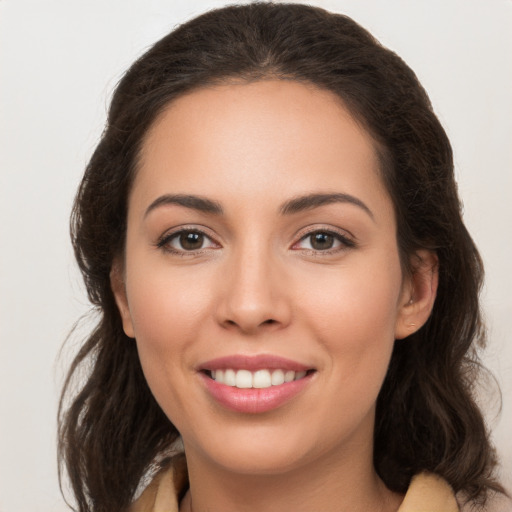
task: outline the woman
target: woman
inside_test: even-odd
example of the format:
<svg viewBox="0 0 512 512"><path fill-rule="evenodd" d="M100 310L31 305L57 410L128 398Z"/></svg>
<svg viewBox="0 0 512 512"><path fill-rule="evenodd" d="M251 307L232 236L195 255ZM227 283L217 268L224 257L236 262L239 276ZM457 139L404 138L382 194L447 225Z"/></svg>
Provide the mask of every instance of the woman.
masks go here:
<svg viewBox="0 0 512 512"><path fill-rule="evenodd" d="M412 70L349 18L307 6L263 4L218 9L192 20L162 39L132 66L118 86L111 105L106 130L90 162L76 200L72 221L74 249L91 299L100 312L100 321L73 363L65 390L82 364L92 362L86 383L61 417L60 444L80 511L163 510L323 510L459 510L454 494L463 502L483 505L488 494L503 490L492 475L496 463L480 411L470 395L479 367L474 350L484 339L477 300L483 271L478 253L462 222L454 177L450 144ZM176 455L177 441L182 440L185 455Z"/></svg>

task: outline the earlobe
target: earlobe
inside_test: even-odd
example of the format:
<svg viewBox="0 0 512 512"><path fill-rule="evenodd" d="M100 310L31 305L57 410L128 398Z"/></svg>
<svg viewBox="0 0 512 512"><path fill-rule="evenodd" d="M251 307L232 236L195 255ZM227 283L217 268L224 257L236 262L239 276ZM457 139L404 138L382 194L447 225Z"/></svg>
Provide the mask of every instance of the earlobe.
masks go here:
<svg viewBox="0 0 512 512"><path fill-rule="evenodd" d="M133 338L135 337L126 293L126 289L123 272L122 265L119 260L115 260L110 271L110 284L122 321L124 331L127 336Z"/></svg>
<svg viewBox="0 0 512 512"><path fill-rule="evenodd" d="M438 258L434 251L421 250L416 252L411 262L412 272L405 282L398 313L395 331L395 339L403 339L417 331L426 323L432 311L436 297L438 282Z"/></svg>

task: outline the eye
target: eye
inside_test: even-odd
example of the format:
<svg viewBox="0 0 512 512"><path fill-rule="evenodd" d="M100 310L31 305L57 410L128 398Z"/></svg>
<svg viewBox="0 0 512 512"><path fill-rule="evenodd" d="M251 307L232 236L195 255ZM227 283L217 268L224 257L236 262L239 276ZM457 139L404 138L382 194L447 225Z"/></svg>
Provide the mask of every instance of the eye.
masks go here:
<svg viewBox="0 0 512 512"><path fill-rule="evenodd" d="M193 229L184 229L167 235L164 235L157 245L157 246L173 253L180 253L195 252L210 248L216 248L218 246L211 238L201 231Z"/></svg>
<svg viewBox="0 0 512 512"><path fill-rule="evenodd" d="M309 233L301 238L293 247L293 249L305 250L319 252L323 252L341 250L345 248L355 247L355 242L341 234L325 230L318 230Z"/></svg>

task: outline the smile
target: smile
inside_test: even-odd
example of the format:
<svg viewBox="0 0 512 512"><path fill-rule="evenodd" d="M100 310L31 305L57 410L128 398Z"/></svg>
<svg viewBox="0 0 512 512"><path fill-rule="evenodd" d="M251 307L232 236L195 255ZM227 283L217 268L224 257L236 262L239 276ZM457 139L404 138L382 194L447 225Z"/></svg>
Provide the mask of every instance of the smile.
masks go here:
<svg viewBox="0 0 512 512"><path fill-rule="evenodd" d="M234 355L220 358L203 363L197 369L207 393L211 399L222 407L239 413L252 414L270 412L292 401L301 394L314 382L317 370L298 362L277 356L269 355L246 356L242 355Z"/></svg>
<svg viewBox="0 0 512 512"><path fill-rule="evenodd" d="M253 372L243 369L239 370L229 369L222 369L210 371L210 375L212 379L221 384L242 389L248 389L253 388L258 389L262 389L280 385L304 378L308 372L304 371L298 371L279 369L261 369Z"/></svg>

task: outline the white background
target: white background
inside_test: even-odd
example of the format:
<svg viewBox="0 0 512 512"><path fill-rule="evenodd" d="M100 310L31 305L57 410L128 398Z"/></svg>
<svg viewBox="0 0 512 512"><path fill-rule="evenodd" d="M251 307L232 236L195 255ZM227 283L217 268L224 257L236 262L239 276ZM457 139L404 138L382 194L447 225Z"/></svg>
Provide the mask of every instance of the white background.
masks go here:
<svg viewBox="0 0 512 512"><path fill-rule="evenodd" d="M68 232L68 217L77 183L102 129L109 97L119 77L134 58L178 23L209 8L225 4L221 1L121 0L0 0L0 512L58 512L67 510L58 491L55 450L57 401L65 369L77 345L76 337L58 359L59 350L72 324L89 309L71 253ZM487 400L488 415L503 464L503 479L512 486L512 342L511 338L512 292L512 0L333 0L309 2L352 16L410 64L426 88L454 146L457 174L465 209L465 219L483 255L487 270L484 304L491 338L485 359L501 384L504 399L501 418L496 418L496 400Z"/></svg>

